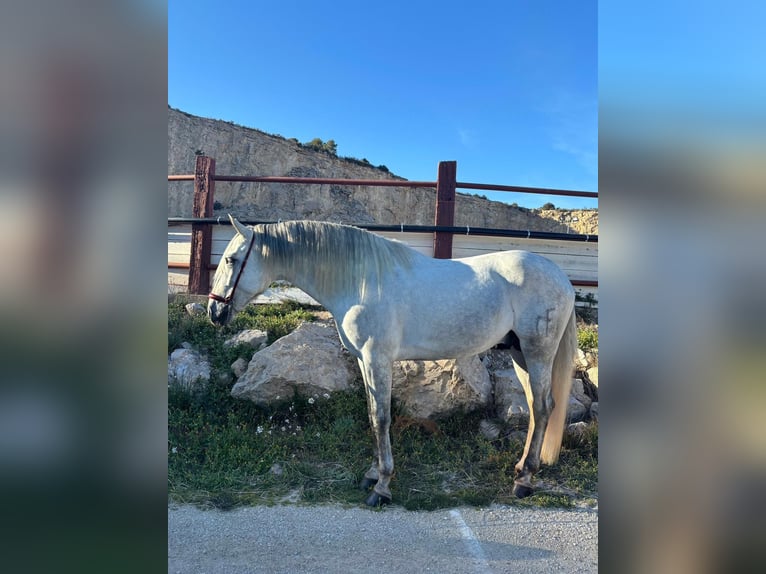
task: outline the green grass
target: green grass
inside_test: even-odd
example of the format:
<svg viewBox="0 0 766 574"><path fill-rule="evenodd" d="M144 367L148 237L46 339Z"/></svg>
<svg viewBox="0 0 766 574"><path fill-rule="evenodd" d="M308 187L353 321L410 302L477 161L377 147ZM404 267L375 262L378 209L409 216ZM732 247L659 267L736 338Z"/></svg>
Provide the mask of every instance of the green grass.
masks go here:
<svg viewBox="0 0 766 574"><path fill-rule="evenodd" d="M270 329L270 342L313 316L298 305L262 306L248 308L235 319L235 325L217 330L203 317L189 317L180 301L169 306L169 351L185 340L208 352L214 374L207 389L194 397L170 388L168 400L168 491L171 500L221 508L252 504L275 504L280 502L362 504L365 495L357 487L372 460L372 440L361 382L351 390L329 396L300 397L265 408L229 396L231 384L218 378L238 356L250 357L253 351L242 347L224 350L221 342L242 327ZM512 497L513 469L524 447L510 438L510 431L492 442L478 432L479 422L487 413L463 413L431 424L405 417L394 404L392 442L396 469L391 485L395 504L410 509L435 509L462 505L485 506L494 503L527 506L570 506L597 496L598 428L594 425L579 439L565 439L558 465L542 468L536 477L537 493L523 501Z"/></svg>

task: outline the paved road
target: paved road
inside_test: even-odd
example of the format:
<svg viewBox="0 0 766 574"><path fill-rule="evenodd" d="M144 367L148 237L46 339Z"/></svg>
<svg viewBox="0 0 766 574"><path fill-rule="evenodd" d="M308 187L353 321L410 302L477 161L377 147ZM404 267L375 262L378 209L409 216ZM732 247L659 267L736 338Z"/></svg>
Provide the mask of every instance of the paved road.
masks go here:
<svg viewBox="0 0 766 574"><path fill-rule="evenodd" d="M399 574L432 572L442 574L530 573L597 573L598 510L573 510L526 509L500 507L481 510L465 508L430 512L411 512L393 506L380 511L336 506L303 507L299 506L248 507L226 512L173 505L168 508L168 573L173 574L235 574L254 573L315 574L320 573Z"/></svg>

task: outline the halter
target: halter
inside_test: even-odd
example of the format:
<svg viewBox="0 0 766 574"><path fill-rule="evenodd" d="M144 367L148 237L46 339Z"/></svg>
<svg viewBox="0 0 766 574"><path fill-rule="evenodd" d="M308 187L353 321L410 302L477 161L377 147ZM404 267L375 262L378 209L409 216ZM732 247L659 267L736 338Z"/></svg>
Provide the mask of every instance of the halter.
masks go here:
<svg viewBox="0 0 766 574"><path fill-rule="evenodd" d="M213 293L209 293L208 298L229 305L233 299L237 287L250 255L255 239L255 232L253 232L246 254L231 290L230 296L224 297Z"/></svg>

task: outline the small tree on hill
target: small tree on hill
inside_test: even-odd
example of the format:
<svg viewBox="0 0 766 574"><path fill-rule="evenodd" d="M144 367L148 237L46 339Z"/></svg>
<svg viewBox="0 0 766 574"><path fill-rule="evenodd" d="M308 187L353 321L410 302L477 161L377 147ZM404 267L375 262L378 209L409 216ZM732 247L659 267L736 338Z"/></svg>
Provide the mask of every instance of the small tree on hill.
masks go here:
<svg viewBox="0 0 766 574"><path fill-rule="evenodd" d="M323 150L331 154L332 155L337 155L337 145L335 141L331 139L332 140L329 140L323 144Z"/></svg>
<svg viewBox="0 0 766 574"><path fill-rule="evenodd" d="M315 138L310 141L302 145L308 148L313 149L317 151L323 151L332 155L337 156L337 145L335 141L331 139L325 142L320 138Z"/></svg>

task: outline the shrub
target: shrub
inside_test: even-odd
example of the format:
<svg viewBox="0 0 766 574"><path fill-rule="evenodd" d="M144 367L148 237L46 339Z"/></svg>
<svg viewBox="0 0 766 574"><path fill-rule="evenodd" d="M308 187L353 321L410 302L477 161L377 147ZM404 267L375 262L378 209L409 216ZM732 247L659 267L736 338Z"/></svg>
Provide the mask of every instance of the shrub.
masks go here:
<svg viewBox="0 0 766 574"><path fill-rule="evenodd" d="M593 324L582 324L578 326L577 335L578 347L585 351L599 348L598 347L598 326Z"/></svg>
<svg viewBox="0 0 766 574"><path fill-rule="evenodd" d="M337 145L335 141L331 139L325 142L320 138L315 138L310 141L302 145L305 147L318 151L322 151L331 154L329 155L337 156Z"/></svg>

